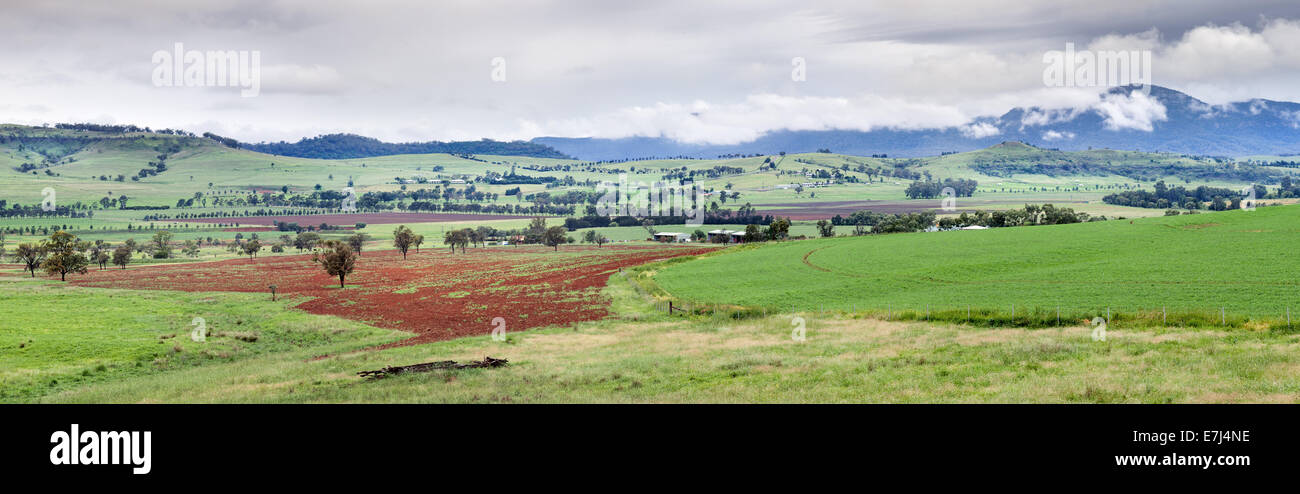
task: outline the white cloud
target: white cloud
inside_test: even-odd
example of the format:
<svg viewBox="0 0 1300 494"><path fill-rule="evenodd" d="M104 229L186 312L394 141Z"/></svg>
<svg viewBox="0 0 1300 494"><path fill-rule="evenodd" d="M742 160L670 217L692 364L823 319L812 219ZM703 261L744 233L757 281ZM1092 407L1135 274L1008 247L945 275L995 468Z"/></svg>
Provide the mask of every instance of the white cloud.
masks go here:
<svg viewBox="0 0 1300 494"><path fill-rule="evenodd" d="M1042 138L1047 141L1067 140L1071 140L1075 137L1074 133L1066 131L1059 132L1054 130L1048 130L1042 134Z"/></svg>
<svg viewBox="0 0 1300 494"><path fill-rule="evenodd" d="M755 94L738 103L716 104L700 101L687 104L658 103L652 106L638 106L590 117L539 122L525 121L521 125L542 135L559 135L588 137L661 136L689 143L734 144L753 140L770 131L779 130L818 130L837 129L866 131L884 128L899 129L920 129L952 127L965 124L971 118L952 106L873 96L849 98L795 97L771 94Z"/></svg>
<svg viewBox="0 0 1300 494"><path fill-rule="evenodd" d="M279 92L309 94L323 94L337 92L343 89L343 79L335 68L324 65L318 65L303 66L289 64L285 65L269 65L261 67L262 89L268 92Z"/></svg>
<svg viewBox="0 0 1300 494"><path fill-rule="evenodd" d="M1094 109L1103 115L1105 127L1110 130L1120 130L1129 129L1140 130L1149 132L1153 130L1155 122L1167 120L1166 107L1156 99L1138 90L1134 90L1127 95L1119 94L1108 94L1101 99Z"/></svg>
<svg viewBox="0 0 1300 494"><path fill-rule="evenodd" d="M1002 130L991 124L983 122L979 122L960 127L960 131L963 136L972 139L979 139L994 136L1000 134Z"/></svg>

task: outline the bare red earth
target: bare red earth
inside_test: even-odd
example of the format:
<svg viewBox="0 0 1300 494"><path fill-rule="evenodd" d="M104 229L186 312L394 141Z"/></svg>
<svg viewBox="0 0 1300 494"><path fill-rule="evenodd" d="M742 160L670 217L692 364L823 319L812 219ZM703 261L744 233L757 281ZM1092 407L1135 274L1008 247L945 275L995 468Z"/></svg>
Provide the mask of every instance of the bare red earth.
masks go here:
<svg viewBox="0 0 1300 494"><path fill-rule="evenodd" d="M409 252L407 261L396 251L364 252L344 289L306 255L283 256L95 271L69 281L82 286L154 290L268 292L268 285L275 284L280 295L311 297L296 307L313 313L336 315L381 327L413 332L414 337L377 348L408 345L491 333L493 318L504 318L507 332L600 319L607 315L607 302L599 293L609 276L619 269L669 258L708 252L711 247L651 246L562 247L559 252L539 246L468 249L468 254L450 253L444 249Z"/></svg>

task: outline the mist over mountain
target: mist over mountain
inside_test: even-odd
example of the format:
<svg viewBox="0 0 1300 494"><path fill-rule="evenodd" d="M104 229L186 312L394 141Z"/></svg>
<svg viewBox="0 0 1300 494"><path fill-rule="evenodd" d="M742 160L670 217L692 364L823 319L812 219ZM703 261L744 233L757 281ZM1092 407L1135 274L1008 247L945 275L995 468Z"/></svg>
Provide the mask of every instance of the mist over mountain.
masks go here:
<svg viewBox="0 0 1300 494"><path fill-rule="evenodd" d="M824 149L843 154L910 157L976 150L1009 140L1025 141L1048 149L1081 150L1092 148L1171 152L1199 155L1226 156L1300 153L1300 104L1259 99L1214 106L1175 90L1153 85L1148 95L1134 87L1116 87L1102 94L1096 105L1080 109L1016 108L1000 116L980 118L965 127L921 130L868 130L774 131L747 143L724 145L682 143L666 137L589 138L539 137L530 141L583 160L609 160L626 158L687 156L712 159L720 155L813 152Z"/></svg>

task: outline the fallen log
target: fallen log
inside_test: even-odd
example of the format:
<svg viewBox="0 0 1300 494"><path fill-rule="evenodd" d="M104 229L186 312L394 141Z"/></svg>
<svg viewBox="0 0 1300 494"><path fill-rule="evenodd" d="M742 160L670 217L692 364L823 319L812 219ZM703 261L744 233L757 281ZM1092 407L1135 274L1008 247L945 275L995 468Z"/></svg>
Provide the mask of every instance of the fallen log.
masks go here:
<svg viewBox="0 0 1300 494"><path fill-rule="evenodd" d="M418 372L429 372L434 370L447 369L486 368L506 366L509 360L486 357L482 360L460 363L451 360L432 362L402 366L388 366L378 370L362 371L356 375L369 379L379 379L393 375Z"/></svg>

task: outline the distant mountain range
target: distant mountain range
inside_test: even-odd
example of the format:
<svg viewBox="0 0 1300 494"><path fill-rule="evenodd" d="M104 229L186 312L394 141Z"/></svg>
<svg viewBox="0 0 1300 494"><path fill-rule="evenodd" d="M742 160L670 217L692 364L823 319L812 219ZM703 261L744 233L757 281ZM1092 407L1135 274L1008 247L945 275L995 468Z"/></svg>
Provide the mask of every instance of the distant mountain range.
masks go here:
<svg viewBox="0 0 1300 494"><path fill-rule="evenodd" d="M403 154L447 153L452 154L477 154L563 158L569 157L556 150L542 144L523 141L504 142L486 139L475 141L388 143L373 138L350 134L330 134L309 138L305 138L293 143L283 142L241 143L240 147L264 153L305 158L336 159L359 158Z"/></svg>
<svg viewBox="0 0 1300 494"><path fill-rule="evenodd" d="M1226 156L1263 155L1300 153L1300 104L1259 99L1215 106L1175 90L1152 85L1149 96L1160 105L1142 105L1149 100L1129 97L1133 87L1115 87L1101 97L1104 104L1081 110L1046 110L1034 107L1013 109L999 117L978 119L967 127L925 130L874 130L774 131L751 142L732 145L689 144L662 137L587 138L539 137L530 141L582 160L612 160L628 158L689 156L699 158L715 158L721 155L813 152L824 149L843 154L912 157L975 150L1006 141L1022 141L1048 148L1079 150L1091 148L1171 152L1195 155ZM1163 104L1163 120L1158 110Z"/></svg>

